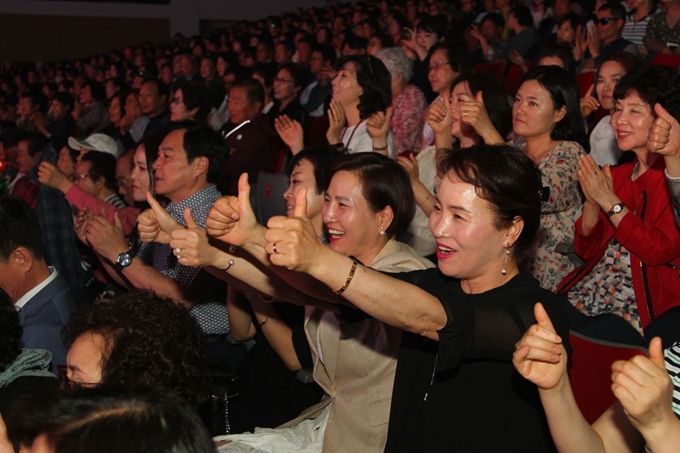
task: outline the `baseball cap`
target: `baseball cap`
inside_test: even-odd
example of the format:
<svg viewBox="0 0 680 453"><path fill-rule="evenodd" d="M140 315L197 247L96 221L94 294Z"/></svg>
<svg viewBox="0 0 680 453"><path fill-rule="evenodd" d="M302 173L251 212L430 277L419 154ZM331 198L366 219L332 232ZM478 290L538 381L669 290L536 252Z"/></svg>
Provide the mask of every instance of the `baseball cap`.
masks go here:
<svg viewBox="0 0 680 453"><path fill-rule="evenodd" d="M91 135L84 140L73 137L69 137L68 142L69 147L75 150L79 150L82 148L86 148L94 151L98 151L108 153L112 155L117 159L119 157L120 151L117 143L113 138L105 134L96 133Z"/></svg>

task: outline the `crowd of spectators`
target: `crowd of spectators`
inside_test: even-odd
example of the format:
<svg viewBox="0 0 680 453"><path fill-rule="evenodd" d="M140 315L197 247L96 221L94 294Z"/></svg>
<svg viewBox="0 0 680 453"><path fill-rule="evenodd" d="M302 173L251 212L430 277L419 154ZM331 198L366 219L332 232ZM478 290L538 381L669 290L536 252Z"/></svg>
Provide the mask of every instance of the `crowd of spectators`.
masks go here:
<svg viewBox="0 0 680 453"><path fill-rule="evenodd" d="M604 442L604 451L675 451L680 437L680 273L680 55L680 0L579 1L437 0L377 1L334 4L233 25L205 36L183 36L63 62L8 62L0 68L0 405L0 450L32 446L35 451L74 451L76 440L99 451L127 426L135 434L124 441L151 443L161 451L210 451L209 432L220 451L354 451L477 450L586 451ZM566 375L569 328L596 339L650 348L650 357L614 364L614 392L619 400L592 428L578 412ZM485 435L488 424L502 427L502 435ZM642 408L630 399L637 392L647 399ZM47 401L38 411L34 397Z"/></svg>

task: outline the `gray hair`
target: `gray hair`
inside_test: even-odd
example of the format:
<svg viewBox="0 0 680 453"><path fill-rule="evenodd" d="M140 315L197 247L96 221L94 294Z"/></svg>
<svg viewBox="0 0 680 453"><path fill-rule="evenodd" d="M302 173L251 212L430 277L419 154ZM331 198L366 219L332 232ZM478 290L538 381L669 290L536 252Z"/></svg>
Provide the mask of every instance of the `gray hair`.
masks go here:
<svg viewBox="0 0 680 453"><path fill-rule="evenodd" d="M400 76L403 78L404 82L409 82L413 75L413 62L408 57L403 49L399 47L388 47L390 48L385 48L378 51L375 56L383 61L383 62L392 76L392 79L396 79Z"/></svg>

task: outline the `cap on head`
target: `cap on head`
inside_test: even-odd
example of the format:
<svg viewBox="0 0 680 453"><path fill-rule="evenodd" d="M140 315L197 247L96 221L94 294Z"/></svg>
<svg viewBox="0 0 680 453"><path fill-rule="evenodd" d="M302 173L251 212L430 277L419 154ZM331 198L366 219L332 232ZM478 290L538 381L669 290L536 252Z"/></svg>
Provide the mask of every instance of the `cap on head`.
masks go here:
<svg viewBox="0 0 680 453"><path fill-rule="evenodd" d="M82 148L86 148L90 150L104 152L112 155L117 159L120 154L119 146L113 138L105 134L96 133L91 135L84 140L73 137L69 137L68 142L69 147L75 150L79 150Z"/></svg>

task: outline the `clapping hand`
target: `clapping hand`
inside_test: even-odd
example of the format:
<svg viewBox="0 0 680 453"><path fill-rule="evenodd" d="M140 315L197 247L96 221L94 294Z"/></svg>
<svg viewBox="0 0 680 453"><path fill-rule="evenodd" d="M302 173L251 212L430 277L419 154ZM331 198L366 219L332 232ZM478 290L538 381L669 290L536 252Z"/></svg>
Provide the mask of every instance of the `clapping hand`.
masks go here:
<svg viewBox="0 0 680 453"><path fill-rule="evenodd" d="M329 128L327 132L327 139L330 144L335 144L341 142L341 133L345 125L346 121L344 109L338 101L332 100L330 104L328 112L329 124Z"/></svg>
<svg viewBox="0 0 680 453"><path fill-rule="evenodd" d="M274 125L277 132L283 141L291 150L294 155L303 149L304 145L303 129L299 122L295 120L291 120L287 115L281 115L274 120Z"/></svg>

